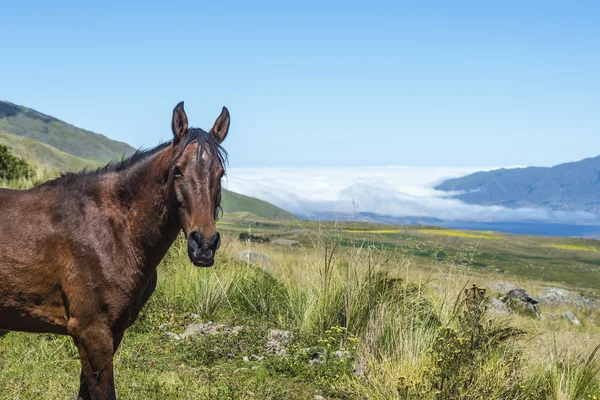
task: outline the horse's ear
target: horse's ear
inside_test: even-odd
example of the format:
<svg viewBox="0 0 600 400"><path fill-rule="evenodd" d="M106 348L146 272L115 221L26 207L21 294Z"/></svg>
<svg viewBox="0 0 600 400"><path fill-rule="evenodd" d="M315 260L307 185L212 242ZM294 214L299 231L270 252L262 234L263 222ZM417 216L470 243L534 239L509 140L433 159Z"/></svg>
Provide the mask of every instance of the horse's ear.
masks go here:
<svg viewBox="0 0 600 400"><path fill-rule="evenodd" d="M188 130L188 119L184 109L184 102L182 101L173 109L172 125L172 129L174 137L173 144L175 145L184 137Z"/></svg>
<svg viewBox="0 0 600 400"><path fill-rule="evenodd" d="M214 135L214 136L219 143L222 143L227 135L230 125L230 115L228 109L224 106L220 115L215 122L214 127L210 130L210 134Z"/></svg>

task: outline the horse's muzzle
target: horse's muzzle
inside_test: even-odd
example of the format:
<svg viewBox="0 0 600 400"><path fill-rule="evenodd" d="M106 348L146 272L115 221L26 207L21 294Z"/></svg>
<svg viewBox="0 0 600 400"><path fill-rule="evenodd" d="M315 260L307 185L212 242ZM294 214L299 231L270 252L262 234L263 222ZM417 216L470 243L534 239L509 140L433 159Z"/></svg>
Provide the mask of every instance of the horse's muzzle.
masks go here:
<svg viewBox="0 0 600 400"><path fill-rule="evenodd" d="M188 254L191 261L195 266L204 267L211 267L214 263L214 256L217 250L220 246L220 235L218 232L213 235L206 241L202 235L197 229L189 233L187 240L188 248Z"/></svg>

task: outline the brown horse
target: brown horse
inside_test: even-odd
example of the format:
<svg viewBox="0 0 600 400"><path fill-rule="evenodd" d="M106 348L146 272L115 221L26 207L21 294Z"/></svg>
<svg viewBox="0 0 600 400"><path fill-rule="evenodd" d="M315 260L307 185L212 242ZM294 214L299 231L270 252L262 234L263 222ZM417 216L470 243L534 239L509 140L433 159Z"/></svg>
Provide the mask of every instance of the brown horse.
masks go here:
<svg viewBox="0 0 600 400"><path fill-rule="evenodd" d="M82 366L79 395L80 399L115 399L113 358L125 331L136 319L141 309L154 291L157 279L156 268L181 230L186 234L190 262L197 266L212 266L220 241L215 222L220 203L221 185L226 154L220 145L228 133L230 122L229 111L224 107L210 132L188 127L188 120L181 101L174 109L172 122L173 140L150 150L138 152L128 159L95 171L69 174L26 191L0 190L0 330L6 330L71 335L78 349Z"/></svg>

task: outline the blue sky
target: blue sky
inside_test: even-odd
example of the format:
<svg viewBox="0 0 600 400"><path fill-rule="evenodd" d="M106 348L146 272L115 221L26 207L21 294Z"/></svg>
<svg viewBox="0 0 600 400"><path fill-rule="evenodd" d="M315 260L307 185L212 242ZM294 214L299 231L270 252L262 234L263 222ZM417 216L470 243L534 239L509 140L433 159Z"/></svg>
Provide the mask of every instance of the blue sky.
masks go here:
<svg viewBox="0 0 600 400"><path fill-rule="evenodd" d="M290 167L402 165L429 166L546 165L600 155L600 7L597 2L532 1L528 2L297 2L177 2L82 5L78 2L11 2L2 5L0 32L0 98L31 107L77 125L144 148L169 139L171 110L177 102L184 99L191 124L209 129L224 104L231 110L232 126L226 145L232 167Z"/></svg>

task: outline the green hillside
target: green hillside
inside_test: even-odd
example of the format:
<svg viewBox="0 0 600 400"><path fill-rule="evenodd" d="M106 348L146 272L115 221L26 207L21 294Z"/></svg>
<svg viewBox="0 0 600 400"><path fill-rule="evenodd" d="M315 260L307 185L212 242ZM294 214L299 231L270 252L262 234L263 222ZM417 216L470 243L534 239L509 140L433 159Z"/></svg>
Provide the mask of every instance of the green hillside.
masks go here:
<svg viewBox="0 0 600 400"><path fill-rule="evenodd" d="M53 171L77 171L87 167L94 167L100 165L100 163L80 158L64 152L37 140L19 136L6 131L0 130L0 143L9 146L15 156L22 158L30 163L42 168Z"/></svg>
<svg viewBox="0 0 600 400"><path fill-rule="evenodd" d="M112 140L102 135L73 126L55 118L41 113L35 110L13 104L9 102L0 101L0 130L5 131L24 138L34 139L76 157L99 163L105 163L112 160L119 159L124 155L130 155L136 150L127 144L122 142ZM66 163L71 165L71 160Z"/></svg>
<svg viewBox="0 0 600 400"><path fill-rule="evenodd" d="M251 197L239 194L223 189L222 194L222 207L225 213L246 212L265 219L276 220L290 220L295 218L294 215L286 211L267 202Z"/></svg>

